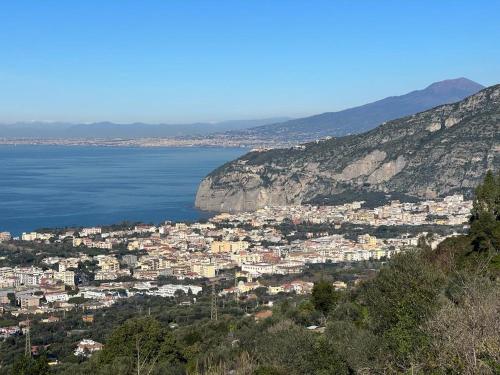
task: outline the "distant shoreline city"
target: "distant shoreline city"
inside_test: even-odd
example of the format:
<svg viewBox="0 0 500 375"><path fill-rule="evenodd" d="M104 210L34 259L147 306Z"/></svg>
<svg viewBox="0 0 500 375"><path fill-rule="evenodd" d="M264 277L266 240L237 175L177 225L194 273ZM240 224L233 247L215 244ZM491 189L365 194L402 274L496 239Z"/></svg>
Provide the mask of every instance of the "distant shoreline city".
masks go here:
<svg viewBox="0 0 500 375"><path fill-rule="evenodd" d="M210 137L199 138L195 137L191 138L187 137L177 138L148 138L126 139L40 139L22 138L16 139L4 138L0 138L0 145L41 145L64 146L85 146L108 147L176 147L183 148L198 147L221 148L269 148L285 148L297 145L300 142L285 142L273 140L244 138L238 137L218 137L214 136Z"/></svg>

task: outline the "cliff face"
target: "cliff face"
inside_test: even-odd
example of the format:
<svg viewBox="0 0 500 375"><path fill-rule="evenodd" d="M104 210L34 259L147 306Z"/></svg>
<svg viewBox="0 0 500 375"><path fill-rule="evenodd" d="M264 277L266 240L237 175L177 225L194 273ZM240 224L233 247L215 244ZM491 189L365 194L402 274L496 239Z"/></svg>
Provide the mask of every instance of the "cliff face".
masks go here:
<svg viewBox="0 0 500 375"><path fill-rule="evenodd" d="M196 198L196 205L199 209L214 211L240 211L253 210L268 205L300 204L322 196L330 196L345 192L381 191L386 192L400 192L419 197L435 197L457 192L470 192L481 180L488 169L499 170L500 164L500 84L483 90L476 94L457 103L441 106L425 112L385 123L367 133L305 144L295 148L262 152L252 152L215 170L201 182Z"/></svg>

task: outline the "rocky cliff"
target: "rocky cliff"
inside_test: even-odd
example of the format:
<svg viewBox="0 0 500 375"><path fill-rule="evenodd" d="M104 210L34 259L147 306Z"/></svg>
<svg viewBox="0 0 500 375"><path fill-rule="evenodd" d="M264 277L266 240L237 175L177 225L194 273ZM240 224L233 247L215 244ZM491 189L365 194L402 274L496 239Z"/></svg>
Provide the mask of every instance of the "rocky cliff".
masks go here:
<svg viewBox="0 0 500 375"><path fill-rule="evenodd" d="M279 149L260 152L251 152L215 170L201 182L196 198L196 205L199 209L214 211L241 211L252 210L268 205L300 204L319 198L347 192L399 192L420 197L435 197L457 192L470 193L488 169L499 170L500 164L500 84L485 89L457 103L445 105L404 118L388 122L366 133L310 143L288 149Z"/></svg>

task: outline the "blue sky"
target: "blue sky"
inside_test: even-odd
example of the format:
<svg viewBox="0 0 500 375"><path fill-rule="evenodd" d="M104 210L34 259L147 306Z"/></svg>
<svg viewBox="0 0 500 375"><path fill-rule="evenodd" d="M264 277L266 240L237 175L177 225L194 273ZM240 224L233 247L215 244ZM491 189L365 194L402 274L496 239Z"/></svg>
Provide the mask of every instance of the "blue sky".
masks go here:
<svg viewBox="0 0 500 375"><path fill-rule="evenodd" d="M226 1L192 0L128 0L32 1L15 0L0 2L0 121L51 120L59 121L182 122L256 118L276 116L299 116L337 110L421 88L435 81L464 76L485 85L500 83L500 1L464 1L458 0L422 1L356 1L230 0Z"/></svg>

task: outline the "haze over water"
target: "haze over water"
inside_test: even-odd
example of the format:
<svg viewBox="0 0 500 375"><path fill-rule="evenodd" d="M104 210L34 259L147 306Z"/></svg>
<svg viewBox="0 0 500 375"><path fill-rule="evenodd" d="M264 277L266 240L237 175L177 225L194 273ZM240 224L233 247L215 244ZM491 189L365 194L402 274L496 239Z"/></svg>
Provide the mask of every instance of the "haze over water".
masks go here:
<svg viewBox="0 0 500 375"><path fill-rule="evenodd" d="M14 234L45 227L85 226L116 223L126 220L158 223L164 220L194 220L209 215L194 209L194 200L198 184L204 176L217 167L245 153L246 149L226 148L142 148L71 146L22 146L0 145L0 231L9 231Z"/></svg>

